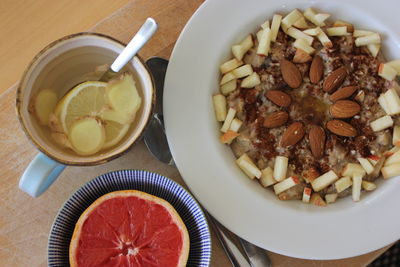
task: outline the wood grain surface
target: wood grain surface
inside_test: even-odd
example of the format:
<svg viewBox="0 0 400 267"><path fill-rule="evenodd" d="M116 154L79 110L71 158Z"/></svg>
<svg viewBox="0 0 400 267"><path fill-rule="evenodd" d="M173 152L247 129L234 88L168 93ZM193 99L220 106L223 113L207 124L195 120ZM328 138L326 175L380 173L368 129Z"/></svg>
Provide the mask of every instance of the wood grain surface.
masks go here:
<svg viewBox="0 0 400 267"><path fill-rule="evenodd" d="M84 184L100 174L114 170L125 169L144 169L156 172L171 178L183 185L185 185L178 171L175 167L164 165L153 158L147 150L143 142L139 142L125 155L109 163L92 167L68 167L52 187L39 198L34 199L19 190L18 183L20 177L26 167L37 151L24 135L17 120L15 110L15 86L0 91L0 156L2 160L0 164L0 174L2 185L0 189L1 202L0 209L0 266L47 266L47 240L51 225L59 209L72 193ZM160 26L159 31L140 53L142 57L146 59L153 56L169 57L175 42L181 30L189 18L202 2L202 0L133 0L90 30L110 35L126 43L138 29L147 16L151 16L157 20ZM0 55L16 58L13 64L13 71L8 72L9 79L1 84L0 88L14 82L20 75L27 62L33 55L32 51L38 51L42 46L56 38L71 31L82 31L89 28L92 22L102 18L89 12L90 8L85 11L81 11L83 16L90 16L83 25L89 25L83 30L79 22L74 22L79 28L70 28L66 31L55 31L51 37L47 36L46 32L51 30L45 24L40 24L41 30L35 38L31 35L21 37L25 42L32 38L32 47L25 45L29 52L21 53L16 49L8 52L5 45L1 44ZM352 258L332 261L315 261L298 259L284 256L266 251L271 258L274 266L365 266L388 248L383 248L378 251ZM57 23L55 16L42 10L44 7L40 3L32 1L23 1L30 5L35 14L22 20L27 23L36 24L37 20L44 21L48 19L50 23ZM214 234L212 235L213 243L212 266L231 266ZM77 10L79 5L73 1L61 0L55 4L70 10ZM25 24L13 16L11 12L6 17L9 25L25 28ZM107 1L111 5L116 8L125 1ZM2 15L7 2L12 0L3 0L0 5ZM18 44L18 38L14 36L10 42ZM2 78L7 69L2 63ZM0 21L0 30L7 22ZM95 0L104 5L107 0ZM80 3L92 1L87 0Z"/></svg>

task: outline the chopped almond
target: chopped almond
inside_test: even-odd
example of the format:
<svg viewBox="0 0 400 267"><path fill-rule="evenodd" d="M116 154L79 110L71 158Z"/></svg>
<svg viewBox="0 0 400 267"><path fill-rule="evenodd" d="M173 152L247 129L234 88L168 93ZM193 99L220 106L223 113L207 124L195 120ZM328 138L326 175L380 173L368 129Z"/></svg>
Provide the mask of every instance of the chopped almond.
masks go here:
<svg viewBox="0 0 400 267"><path fill-rule="evenodd" d="M238 133L231 130L228 130L227 132L223 134L220 138L220 141L225 144L229 144L238 136L240 135Z"/></svg>
<svg viewBox="0 0 400 267"><path fill-rule="evenodd" d="M296 49L296 52L294 57L293 58L293 62L296 63L304 63L308 62L312 60L312 57L307 53L304 50L300 49Z"/></svg>

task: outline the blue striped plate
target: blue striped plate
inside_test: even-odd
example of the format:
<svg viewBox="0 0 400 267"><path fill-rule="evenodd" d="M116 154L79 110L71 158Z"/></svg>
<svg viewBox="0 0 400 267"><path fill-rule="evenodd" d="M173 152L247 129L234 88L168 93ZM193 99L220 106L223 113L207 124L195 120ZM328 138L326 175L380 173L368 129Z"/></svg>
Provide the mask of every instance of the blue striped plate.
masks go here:
<svg viewBox="0 0 400 267"><path fill-rule="evenodd" d="M174 206L184 222L188 230L190 238L190 250L187 266L209 266L211 257L211 240L208 226L204 214L195 199L183 188L175 182L167 178L157 174L145 171L137 170L123 170L104 174L91 181L76 191L64 205L56 217L50 233L48 247L48 266L69 266L69 246L71 237L76 223L83 211L98 198L103 195L112 191L134 189L142 191L159 197L164 199Z"/></svg>

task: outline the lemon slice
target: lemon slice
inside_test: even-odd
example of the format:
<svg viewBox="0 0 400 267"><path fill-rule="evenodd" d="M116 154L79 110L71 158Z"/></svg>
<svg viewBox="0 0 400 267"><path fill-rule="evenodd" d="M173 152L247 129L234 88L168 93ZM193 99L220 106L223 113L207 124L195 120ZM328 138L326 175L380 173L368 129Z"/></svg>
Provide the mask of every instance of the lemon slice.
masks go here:
<svg viewBox="0 0 400 267"><path fill-rule="evenodd" d="M95 118L91 117L87 117L74 122L71 127L68 136L75 152L81 155L91 155L97 152L102 149L106 139L105 134L105 130L102 124L98 122Z"/></svg>
<svg viewBox="0 0 400 267"><path fill-rule="evenodd" d="M103 109L106 104L106 89L107 83L103 82L93 81L89 81L80 84L75 87L64 96L61 100L57 106L55 112L57 116L59 114L60 119L64 132L68 134L71 127L74 122L80 119L84 118L88 116L93 117L99 116Z"/></svg>
<svg viewBox="0 0 400 267"><path fill-rule="evenodd" d="M48 125L49 123L49 116L56 106L58 98L56 93L53 91L49 89L44 89L39 92L35 99L34 104L34 110L38 120L41 125Z"/></svg>
<svg viewBox="0 0 400 267"><path fill-rule="evenodd" d="M129 129L130 125L128 124L122 124L112 121L105 121L104 124L106 138L105 141L103 148L104 149L111 147L115 145L125 136Z"/></svg>

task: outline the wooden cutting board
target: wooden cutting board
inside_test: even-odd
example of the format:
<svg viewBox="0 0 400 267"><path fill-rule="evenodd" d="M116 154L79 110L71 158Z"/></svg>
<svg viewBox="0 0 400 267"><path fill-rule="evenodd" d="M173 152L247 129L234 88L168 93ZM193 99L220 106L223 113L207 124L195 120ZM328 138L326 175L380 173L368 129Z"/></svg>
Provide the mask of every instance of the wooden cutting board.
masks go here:
<svg viewBox="0 0 400 267"><path fill-rule="evenodd" d="M34 199L19 190L18 185L19 178L30 161L38 151L29 143L19 126L14 107L16 85L0 93L0 156L2 160L0 164L0 175L2 184L0 188L1 203L0 208L0 266L47 266L47 240L51 225L59 209L72 193L84 184L100 174L114 170L123 169L144 169L156 172L171 178L180 183L184 184L179 172L175 167L164 165L152 157L142 142L138 142L129 152L120 158L103 165L91 167L68 167L52 187L39 198ZM180 32L190 17L203 1L199 0L132 0L125 6L90 30L110 35L124 42L128 41L138 29L147 16L152 16L160 25L159 31L139 54L146 59L153 56L169 57ZM305 260L288 257L274 253L266 252L271 258L274 266L365 266L387 249L387 247L371 253L348 259L329 261L319 261ZM212 266L231 266L218 241L213 234L213 243Z"/></svg>

